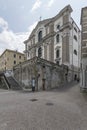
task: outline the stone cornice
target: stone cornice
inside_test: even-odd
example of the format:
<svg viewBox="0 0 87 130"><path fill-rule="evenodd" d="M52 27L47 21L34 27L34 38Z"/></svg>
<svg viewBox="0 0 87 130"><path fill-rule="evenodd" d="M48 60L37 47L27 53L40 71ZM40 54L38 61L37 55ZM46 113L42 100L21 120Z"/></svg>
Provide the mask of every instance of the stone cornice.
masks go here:
<svg viewBox="0 0 87 130"><path fill-rule="evenodd" d="M46 66L44 65L54 68L59 69L60 72L63 68L61 67L63 66L58 66L57 64L50 61L48 61L44 59L37 57L35 57L29 60L27 60L18 65L14 66L13 70L14 68L14 70L18 69L22 69L22 67L25 67L27 65L31 65L36 64L34 65L41 64L43 67L43 65Z"/></svg>
<svg viewBox="0 0 87 130"><path fill-rule="evenodd" d="M53 33L50 33L44 37L43 38L41 42L38 42L32 45L29 49L30 50L33 48L38 47L36 46L40 47L38 46L43 46L44 42L46 42L46 40L51 38L52 37L57 33L55 32L51 32Z"/></svg>

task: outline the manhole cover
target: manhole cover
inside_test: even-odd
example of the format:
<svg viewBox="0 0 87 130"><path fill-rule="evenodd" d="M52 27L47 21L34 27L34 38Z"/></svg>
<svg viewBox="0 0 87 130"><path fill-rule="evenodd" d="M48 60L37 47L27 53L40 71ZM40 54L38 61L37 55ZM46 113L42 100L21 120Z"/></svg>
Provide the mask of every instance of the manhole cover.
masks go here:
<svg viewBox="0 0 87 130"><path fill-rule="evenodd" d="M30 99L30 101L35 102L33 101L38 101L38 99Z"/></svg>
<svg viewBox="0 0 87 130"><path fill-rule="evenodd" d="M55 104L52 103L46 103L46 105L51 106Z"/></svg>

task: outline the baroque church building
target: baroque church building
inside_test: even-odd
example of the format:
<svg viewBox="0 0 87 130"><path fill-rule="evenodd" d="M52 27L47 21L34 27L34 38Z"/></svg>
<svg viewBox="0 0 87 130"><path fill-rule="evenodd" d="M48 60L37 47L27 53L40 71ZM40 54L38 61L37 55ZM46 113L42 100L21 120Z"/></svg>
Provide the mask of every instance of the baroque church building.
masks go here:
<svg viewBox="0 0 87 130"><path fill-rule="evenodd" d="M38 22L38 23L31 33L29 37L25 42L24 40L25 47L25 51L24 51L26 58L27 56L27 61L20 65L14 67L14 75L17 79L18 80L26 86L26 85L29 86L29 82L31 84L32 77L36 77L35 78L37 82L36 84L41 88L41 86L46 86L42 88L50 88L56 87L65 82L66 82L66 80L70 82L71 81L79 77L80 59L80 50L81 46L80 34L81 36L80 30L76 24L71 16L72 10L71 6L69 5L68 5L59 12L55 17L43 20ZM22 70L21 72L20 68L24 68L25 65L25 69L24 70ZM31 67L33 66L32 70L29 66L30 65ZM36 76L34 73L35 72L37 72ZM23 77L23 75L28 75ZM55 84L52 86L53 82ZM27 72L26 69L27 68L28 70ZM39 72L39 71L43 71L43 72ZM33 64L33 65L30 64L34 63ZM26 72L24 72L24 71L25 70ZM32 72L29 71L34 71ZM26 73L28 74L23 74ZM27 77L26 79L24 78ZM52 81L51 83L49 82Z"/></svg>

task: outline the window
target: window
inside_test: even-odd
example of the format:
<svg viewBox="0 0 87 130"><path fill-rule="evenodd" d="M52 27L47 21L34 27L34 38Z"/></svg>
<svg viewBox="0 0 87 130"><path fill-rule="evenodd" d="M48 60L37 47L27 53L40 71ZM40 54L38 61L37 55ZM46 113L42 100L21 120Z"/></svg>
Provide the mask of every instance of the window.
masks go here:
<svg viewBox="0 0 87 130"><path fill-rule="evenodd" d="M29 51L28 53L28 58L29 56Z"/></svg>
<svg viewBox="0 0 87 130"><path fill-rule="evenodd" d="M16 61L14 61L14 64L16 64Z"/></svg>
<svg viewBox="0 0 87 130"><path fill-rule="evenodd" d="M19 59L21 59L21 56L19 56Z"/></svg>
<svg viewBox="0 0 87 130"><path fill-rule="evenodd" d="M46 27L46 34L50 33L49 32L49 27Z"/></svg>
<svg viewBox="0 0 87 130"><path fill-rule="evenodd" d="M39 43L42 39L42 32L41 30L38 34L38 41Z"/></svg>
<svg viewBox="0 0 87 130"><path fill-rule="evenodd" d="M74 54L77 55L77 50L74 50Z"/></svg>
<svg viewBox="0 0 87 130"><path fill-rule="evenodd" d="M59 30L60 29L60 25L57 25L57 29Z"/></svg>
<svg viewBox="0 0 87 130"><path fill-rule="evenodd" d="M31 41L31 47L32 45L32 39Z"/></svg>
<svg viewBox="0 0 87 130"><path fill-rule="evenodd" d="M27 44L25 44L25 47L27 51Z"/></svg>
<svg viewBox="0 0 87 130"><path fill-rule="evenodd" d="M16 58L16 54L14 54L14 58Z"/></svg>
<svg viewBox="0 0 87 130"><path fill-rule="evenodd" d="M35 38L33 38L33 44L35 44Z"/></svg>
<svg viewBox="0 0 87 130"><path fill-rule="evenodd" d="M74 27L75 32L77 32L77 29Z"/></svg>
<svg viewBox="0 0 87 130"><path fill-rule="evenodd" d="M41 57L42 55L42 50L41 46L38 50L38 57Z"/></svg>
<svg viewBox="0 0 87 130"><path fill-rule="evenodd" d="M59 40L59 34L57 34L56 37L56 41L58 44Z"/></svg>
<svg viewBox="0 0 87 130"><path fill-rule="evenodd" d="M56 53L56 58L59 58L59 50L57 50Z"/></svg>
<svg viewBox="0 0 87 130"><path fill-rule="evenodd" d="M28 44L28 49L29 51L30 47Z"/></svg>
<svg viewBox="0 0 87 130"><path fill-rule="evenodd" d="M59 65L59 61L56 61L56 64Z"/></svg>
<svg viewBox="0 0 87 130"><path fill-rule="evenodd" d="M77 37L78 36L74 35L74 38L77 42Z"/></svg>

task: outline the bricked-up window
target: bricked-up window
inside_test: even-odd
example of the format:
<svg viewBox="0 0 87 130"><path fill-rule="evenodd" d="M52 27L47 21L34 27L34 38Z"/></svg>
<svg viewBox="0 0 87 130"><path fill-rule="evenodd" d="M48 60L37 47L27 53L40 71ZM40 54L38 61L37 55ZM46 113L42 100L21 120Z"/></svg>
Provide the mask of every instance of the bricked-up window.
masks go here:
<svg viewBox="0 0 87 130"><path fill-rule="evenodd" d="M74 37L75 41L77 41L77 36L75 34Z"/></svg>
<svg viewBox="0 0 87 130"><path fill-rule="evenodd" d="M41 57L42 55L42 50L41 46L38 50L38 57Z"/></svg>
<svg viewBox="0 0 87 130"><path fill-rule="evenodd" d="M14 64L16 64L16 61L14 61Z"/></svg>
<svg viewBox="0 0 87 130"><path fill-rule="evenodd" d="M60 49L56 50L56 58L59 58L59 54L60 56L59 52L60 54L59 50Z"/></svg>
<svg viewBox="0 0 87 130"><path fill-rule="evenodd" d="M39 43L42 39L42 31L39 31L38 36L38 41Z"/></svg>
<svg viewBox="0 0 87 130"><path fill-rule="evenodd" d="M77 50L74 50L74 54L77 55Z"/></svg>
<svg viewBox="0 0 87 130"><path fill-rule="evenodd" d="M16 58L16 54L14 54L14 58Z"/></svg>
<svg viewBox="0 0 87 130"><path fill-rule="evenodd" d="M59 34L57 34L56 37L56 42L59 43Z"/></svg>

